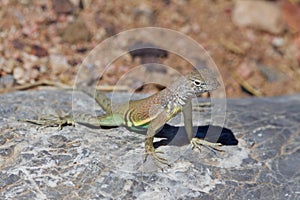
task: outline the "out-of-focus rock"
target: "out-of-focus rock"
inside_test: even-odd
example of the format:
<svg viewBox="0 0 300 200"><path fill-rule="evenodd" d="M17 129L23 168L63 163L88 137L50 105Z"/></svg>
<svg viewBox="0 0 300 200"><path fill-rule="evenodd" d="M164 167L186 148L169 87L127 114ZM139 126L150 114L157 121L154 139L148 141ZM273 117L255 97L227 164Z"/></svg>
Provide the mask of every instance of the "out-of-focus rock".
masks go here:
<svg viewBox="0 0 300 200"><path fill-rule="evenodd" d="M235 4L232 17L233 23L238 26L245 27L253 27L265 31L276 34L283 32L285 28L285 24L282 17L281 12L279 5L275 2L264 1L260 0L237 0Z"/></svg>
<svg viewBox="0 0 300 200"><path fill-rule="evenodd" d="M300 32L300 22L299 24L300 18L300 7L298 4L292 3L290 3L292 2L287 0L283 0L279 3L281 3L282 14L285 21L288 25L293 31Z"/></svg>
<svg viewBox="0 0 300 200"><path fill-rule="evenodd" d="M70 67L68 63L67 58L61 55L54 54L50 54L50 58L49 59L51 60L49 60L52 71L55 74L59 74L65 71Z"/></svg>
<svg viewBox="0 0 300 200"><path fill-rule="evenodd" d="M136 43L128 47L129 52L133 59L137 57L140 57L141 59L141 63L146 63L157 62L159 58L167 58L168 56L168 52L165 50L157 46L150 43L136 42L138 43Z"/></svg>
<svg viewBox="0 0 300 200"><path fill-rule="evenodd" d="M270 82L275 82L283 80L285 77L283 73L275 69L268 66L262 64L258 64L258 68L265 78Z"/></svg>
<svg viewBox="0 0 300 200"><path fill-rule="evenodd" d="M272 45L276 47L282 47L280 46L284 45L285 42L283 38L281 37L276 37L272 39Z"/></svg>
<svg viewBox="0 0 300 200"><path fill-rule="evenodd" d="M22 41L18 39L14 39L12 42L12 44L15 49L20 49L21 51L24 47L24 45Z"/></svg>
<svg viewBox="0 0 300 200"><path fill-rule="evenodd" d="M54 11L58 14L69 14L73 12L73 7L72 3L68 0L53 0L52 3L52 7Z"/></svg>
<svg viewBox="0 0 300 200"><path fill-rule="evenodd" d="M133 11L134 19L139 21L142 25L148 25L146 26L153 25L156 19L155 13L154 12L150 7L145 4L140 4L138 7L133 9Z"/></svg>
<svg viewBox="0 0 300 200"><path fill-rule="evenodd" d="M25 73L25 70L21 67L17 67L15 68L14 68L13 72L13 76L14 78L18 83L22 81L24 77Z"/></svg>
<svg viewBox="0 0 300 200"><path fill-rule="evenodd" d="M14 84L14 77L11 75L6 75L2 77L0 77L0 89L3 88L9 88L13 86Z"/></svg>
<svg viewBox="0 0 300 200"><path fill-rule="evenodd" d="M15 67L19 65L19 64L15 59L11 58L7 60L4 60L3 58L3 63L0 58L0 63L1 67L4 71L8 73L12 73Z"/></svg>
<svg viewBox="0 0 300 200"><path fill-rule="evenodd" d="M246 79L250 77L253 73L254 66L252 65L255 63L251 62L244 62L242 63L241 63L237 69L237 71L236 71L239 76L241 76L241 78Z"/></svg>
<svg viewBox="0 0 300 200"><path fill-rule="evenodd" d="M72 43L85 42L89 41L91 37L91 35L88 29L85 24L82 20L79 19L70 24L64 29L60 31L60 33L64 42Z"/></svg>
<svg viewBox="0 0 300 200"><path fill-rule="evenodd" d="M294 38L293 42L298 49L300 49L300 34L299 36L295 36L295 38Z"/></svg>
<svg viewBox="0 0 300 200"><path fill-rule="evenodd" d="M30 54L34 55L38 57L43 57L48 56L48 51L44 48L38 45L32 45L30 50Z"/></svg>
<svg viewBox="0 0 300 200"><path fill-rule="evenodd" d="M39 70L35 67L31 68L28 75L31 81L32 80L37 79L38 78L40 74Z"/></svg>

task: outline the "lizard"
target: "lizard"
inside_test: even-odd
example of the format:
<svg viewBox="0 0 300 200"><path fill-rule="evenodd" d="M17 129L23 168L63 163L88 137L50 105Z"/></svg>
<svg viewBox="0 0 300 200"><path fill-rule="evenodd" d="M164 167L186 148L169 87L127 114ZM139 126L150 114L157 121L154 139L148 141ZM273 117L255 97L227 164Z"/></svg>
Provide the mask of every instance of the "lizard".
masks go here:
<svg viewBox="0 0 300 200"><path fill-rule="evenodd" d="M92 125L93 126L109 127L124 126L133 131L138 132L146 132L145 145L145 153L144 162L146 161L148 156L150 156L155 165L163 170L160 164L170 166L168 160L157 154L163 154L163 152L154 148L153 142L155 135L164 125L166 123L180 112L183 112L185 129L192 147L200 149L201 146L211 147L216 150L223 151L218 148L222 143L212 143L199 138L193 137L192 120L192 106L191 102L192 98L201 94L207 92L217 89L220 85L216 78L211 76L210 71L204 69L199 72L198 70L194 70L187 74L178 78L166 88L146 98L112 105L111 99L106 96L103 92L96 92L92 87L80 86L80 85L75 89L81 91L94 98L97 103L101 106L106 113L100 116L94 116L82 113L72 117L70 116L59 117L58 119L47 122L39 120L25 120L25 121L47 126L55 124L61 128L62 125L69 124L75 125L75 123Z"/></svg>

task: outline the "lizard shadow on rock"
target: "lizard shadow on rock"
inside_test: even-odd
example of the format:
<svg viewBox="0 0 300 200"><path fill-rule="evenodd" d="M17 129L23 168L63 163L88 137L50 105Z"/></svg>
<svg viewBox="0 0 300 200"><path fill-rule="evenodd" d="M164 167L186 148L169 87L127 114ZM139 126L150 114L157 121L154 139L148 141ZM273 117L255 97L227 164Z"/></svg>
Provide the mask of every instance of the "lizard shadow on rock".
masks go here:
<svg viewBox="0 0 300 200"><path fill-rule="evenodd" d="M204 139L211 142L217 142L222 144L223 145L237 145L238 141L235 137L233 133L230 129L224 127L211 125L205 125L207 126L203 126L193 127L194 130L197 129L196 135L195 137ZM184 126L179 127L168 125L170 124L165 124L163 128L155 135L155 137L160 138L166 138L156 142L154 142L154 147L157 148L160 146L169 145L180 146L184 145L189 144L189 141L186 134ZM210 134L207 134L207 133L209 129Z"/></svg>
<svg viewBox="0 0 300 200"><path fill-rule="evenodd" d="M222 144L223 145L237 145L238 141L235 137L233 133L230 129L224 127L212 125L207 125L203 126L194 126L193 128L195 133L195 129L197 129L197 131L195 137L204 139L210 142L217 142ZM163 128L157 133L155 135L156 138L164 138L159 141L153 143L154 147L157 148L161 146L169 145L178 146L182 146L190 143L187 137L186 131L184 126L174 126L167 124L165 124ZM91 128L99 128L98 126L94 126L87 124L83 123L79 123ZM134 132L145 135L146 133L146 128L145 130L139 131L135 131ZM107 129L109 129L114 128L119 126L110 126L108 127L104 126L100 128ZM126 128L130 131L134 131L127 127L124 128ZM210 133L208 135L207 133L209 129Z"/></svg>

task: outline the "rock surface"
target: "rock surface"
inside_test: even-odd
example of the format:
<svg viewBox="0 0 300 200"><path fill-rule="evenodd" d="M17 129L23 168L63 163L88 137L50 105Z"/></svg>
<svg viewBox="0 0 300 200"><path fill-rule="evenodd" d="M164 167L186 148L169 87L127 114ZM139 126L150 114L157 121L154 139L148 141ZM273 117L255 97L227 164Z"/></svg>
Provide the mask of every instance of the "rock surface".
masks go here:
<svg viewBox="0 0 300 200"><path fill-rule="evenodd" d="M238 26L245 27L253 27L265 31L276 34L282 33L285 27L285 25L281 15L281 11L279 6L277 3L273 2L259 0L255 1L251 0L239 0L235 2L235 7L234 7L232 19L234 24Z"/></svg>
<svg viewBox="0 0 300 200"><path fill-rule="evenodd" d="M56 127L39 128L35 125L16 120L25 118L33 119L41 115L55 114L57 110L63 109L66 113L72 109L72 92L58 91L11 92L0 96L0 199L300 199L300 114L300 95L272 98L235 99L227 101L227 117L224 126L232 131L238 140L238 145L228 146L223 146L224 152L214 154L204 148L201 153L191 150L190 145L179 146L175 144L158 147L165 152L164 156L171 162L172 168L165 168L164 173L157 169L149 159L143 164L144 136L131 132L124 128L101 129L91 128L82 125L68 126L59 131ZM73 97L73 112L103 113L99 107L94 107L94 100L81 93L75 93ZM195 114L198 118L197 126L207 125L209 121L209 109L204 112ZM181 118L177 117L172 123L178 126L177 120ZM124 95L116 94L119 99L124 99Z"/></svg>

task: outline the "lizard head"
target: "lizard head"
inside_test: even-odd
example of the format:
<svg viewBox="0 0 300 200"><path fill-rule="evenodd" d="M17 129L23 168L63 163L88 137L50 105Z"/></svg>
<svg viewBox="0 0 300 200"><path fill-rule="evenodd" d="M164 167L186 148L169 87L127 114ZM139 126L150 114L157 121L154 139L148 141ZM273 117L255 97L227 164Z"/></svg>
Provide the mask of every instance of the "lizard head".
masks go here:
<svg viewBox="0 0 300 200"><path fill-rule="evenodd" d="M194 70L186 75L184 76L187 81L185 82L186 86L187 87L191 88L195 94L195 95L199 95L199 94L217 89L220 85L216 77L213 73L213 72L205 68L200 69L202 70Z"/></svg>
<svg viewBox="0 0 300 200"><path fill-rule="evenodd" d="M181 77L171 84L168 88L173 94L177 99L181 105L183 105L189 100L194 97L199 95L202 93L211 91L217 89L220 85L220 84L217 79L217 78L212 71L206 68L202 68L199 70L194 70L187 74Z"/></svg>

